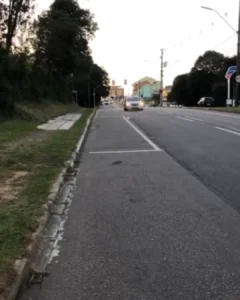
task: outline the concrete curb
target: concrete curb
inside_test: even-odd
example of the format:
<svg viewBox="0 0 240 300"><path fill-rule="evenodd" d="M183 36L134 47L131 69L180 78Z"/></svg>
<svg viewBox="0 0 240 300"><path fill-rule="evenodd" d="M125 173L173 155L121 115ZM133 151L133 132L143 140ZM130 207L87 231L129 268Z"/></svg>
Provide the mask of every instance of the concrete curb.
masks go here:
<svg viewBox="0 0 240 300"><path fill-rule="evenodd" d="M31 241L26 250L26 254L24 258L15 261L13 268L16 274L16 278L14 282L4 293L2 298L0 294L0 300L15 300L19 292L22 285L28 276L29 270L30 265L37 253L41 238L51 215L49 212L49 209L57 197L60 190L64 182L64 178L69 168L73 167L76 158L84 142L92 120L95 116L96 110L95 110L88 119L86 125L74 151L71 156L70 160L65 163L65 166L62 170L57 179L51 188L47 203L44 205L45 213L41 218L39 222L39 226L36 232L32 234Z"/></svg>

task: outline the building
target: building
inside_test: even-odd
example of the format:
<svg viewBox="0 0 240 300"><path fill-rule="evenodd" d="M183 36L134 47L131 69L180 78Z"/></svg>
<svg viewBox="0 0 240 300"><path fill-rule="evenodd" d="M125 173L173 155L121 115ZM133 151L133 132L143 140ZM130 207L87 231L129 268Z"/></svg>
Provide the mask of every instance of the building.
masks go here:
<svg viewBox="0 0 240 300"><path fill-rule="evenodd" d="M161 86L161 82L159 81L157 81L153 78L147 77L145 77L141 80L133 84L134 89L133 94L136 95L143 97L146 100L150 100L154 93L154 95L159 94L159 93ZM140 86L140 90L139 88Z"/></svg>
<svg viewBox="0 0 240 300"><path fill-rule="evenodd" d="M167 100L168 96L172 89L172 86L166 86L163 90L163 100Z"/></svg>
<svg viewBox="0 0 240 300"><path fill-rule="evenodd" d="M161 82L159 81L155 81L153 85L153 92L151 93L155 94L159 94L159 92L161 88Z"/></svg>
<svg viewBox="0 0 240 300"><path fill-rule="evenodd" d="M120 86L110 86L110 97L123 97L124 95L124 88Z"/></svg>
<svg viewBox="0 0 240 300"><path fill-rule="evenodd" d="M145 77L141 79L140 79L132 84L133 88L133 95L140 95L141 88L143 88L145 86L154 84L155 81L157 81L153 78L147 76Z"/></svg>

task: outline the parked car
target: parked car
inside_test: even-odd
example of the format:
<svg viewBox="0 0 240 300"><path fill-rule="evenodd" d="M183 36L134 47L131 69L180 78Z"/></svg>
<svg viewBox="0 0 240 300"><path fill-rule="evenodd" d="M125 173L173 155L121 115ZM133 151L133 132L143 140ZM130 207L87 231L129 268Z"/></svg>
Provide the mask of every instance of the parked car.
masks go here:
<svg viewBox="0 0 240 300"><path fill-rule="evenodd" d="M211 97L203 97L198 101L198 105L201 106L213 106L214 104L214 99Z"/></svg>
<svg viewBox="0 0 240 300"><path fill-rule="evenodd" d="M130 97L127 97L125 101L124 102L124 106L123 104L124 110L124 111L135 110L139 110L137 111L141 110L141 112L144 108L145 104L143 100L140 97L134 96Z"/></svg>
<svg viewBox="0 0 240 300"><path fill-rule="evenodd" d="M109 100L107 99L105 99L103 103L105 104L103 105L108 105L109 104Z"/></svg>

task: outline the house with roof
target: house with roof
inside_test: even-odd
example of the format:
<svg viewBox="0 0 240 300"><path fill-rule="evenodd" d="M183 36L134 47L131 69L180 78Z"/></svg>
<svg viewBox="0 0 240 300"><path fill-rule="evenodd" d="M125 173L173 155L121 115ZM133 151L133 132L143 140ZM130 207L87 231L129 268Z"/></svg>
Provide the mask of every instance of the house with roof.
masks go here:
<svg viewBox="0 0 240 300"><path fill-rule="evenodd" d="M132 84L133 88L133 95L141 95L141 89L146 86L154 84L154 82L157 80L155 79L147 76L145 77L144 77L140 79Z"/></svg>

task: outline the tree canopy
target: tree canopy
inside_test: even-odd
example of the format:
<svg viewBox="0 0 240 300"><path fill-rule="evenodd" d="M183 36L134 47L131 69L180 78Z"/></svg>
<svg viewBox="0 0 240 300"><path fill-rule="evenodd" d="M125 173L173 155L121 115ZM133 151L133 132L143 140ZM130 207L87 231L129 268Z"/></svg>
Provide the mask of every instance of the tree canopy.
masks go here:
<svg viewBox="0 0 240 300"><path fill-rule="evenodd" d="M8 2L0 0L0 90L4 92L0 105L1 112L7 109L7 111L12 110L16 101L41 101L45 99L51 100L68 101L72 101L73 96L72 91L77 91L79 95L78 100L80 105L89 107L93 107L93 93L95 90L97 102L100 101L101 96L107 96L109 92L109 81L107 72L95 63L91 55L91 50L89 46L89 41L94 38L95 33L98 29L97 23L95 22L93 14L88 10L81 8L76 0L54 0L49 9L44 11L35 19L32 18L36 0L8 0ZM16 96L14 92L17 86L20 91Z"/></svg>
<svg viewBox="0 0 240 300"><path fill-rule="evenodd" d="M212 96L215 100L217 105L224 106L226 102L227 92L227 83L225 78L225 74L228 68L232 66L236 65L236 57L226 57L222 54L218 52L214 51L206 51L203 55L199 56L195 62L194 65L189 73L180 75L175 78L173 85L172 91L169 96L169 101L173 101L180 105L191 106L196 106L201 97ZM231 92L233 97L235 91L235 81L233 77L232 81Z"/></svg>

